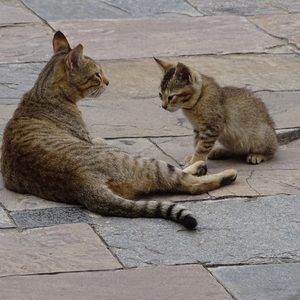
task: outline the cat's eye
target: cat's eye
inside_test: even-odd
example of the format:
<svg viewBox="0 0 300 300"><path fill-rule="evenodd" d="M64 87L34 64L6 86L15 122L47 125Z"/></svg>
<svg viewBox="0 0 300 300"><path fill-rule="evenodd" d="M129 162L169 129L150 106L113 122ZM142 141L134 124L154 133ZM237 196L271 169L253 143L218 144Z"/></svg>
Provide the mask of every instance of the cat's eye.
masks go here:
<svg viewBox="0 0 300 300"><path fill-rule="evenodd" d="M172 95L168 96L168 101L171 101L174 97L176 95Z"/></svg>
<svg viewBox="0 0 300 300"><path fill-rule="evenodd" d="M96 73L94 74L99 78L101 78L100 74L98 72Z"/></svg>
<svg viewBox="0 0 300 300"><path fill-rule="evenodd" d="M162 95L163 94L159 93L159 96L162 100Z"/></svg>

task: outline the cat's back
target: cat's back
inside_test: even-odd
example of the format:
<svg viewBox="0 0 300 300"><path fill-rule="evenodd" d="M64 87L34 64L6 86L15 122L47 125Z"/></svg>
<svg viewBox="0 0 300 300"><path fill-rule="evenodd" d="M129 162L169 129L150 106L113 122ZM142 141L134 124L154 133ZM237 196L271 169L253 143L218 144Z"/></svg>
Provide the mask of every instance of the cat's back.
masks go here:
<svg viewBox="0 0 300 300"><path fill-rule="evenodd" d="M229 86L222 88L224 101L224 105L226 108L227 115L235 118L235 120L240 120L244 123L250 123L254 125L258 122L265 122L274 128L274 123L268 112L266 105L262 101L262 100L254 95L253 92L248 89Z"/></svg>

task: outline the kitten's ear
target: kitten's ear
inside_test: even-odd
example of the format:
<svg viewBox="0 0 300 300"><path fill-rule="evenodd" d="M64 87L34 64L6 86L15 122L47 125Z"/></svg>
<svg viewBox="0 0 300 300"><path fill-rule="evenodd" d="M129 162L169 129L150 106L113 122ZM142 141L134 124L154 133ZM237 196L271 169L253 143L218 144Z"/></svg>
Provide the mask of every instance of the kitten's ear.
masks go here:
<svg viewBox="0 0 300 300"><path fill-rule="evenodd" d="M189 84L191 82L191 78L192 78L190 69L185 65L179 62L178 63L176 67L175 73L175 77L180 81L184 83Z"/></svg>
<svg viewBox="0 0 300 300"><path fill-rule="evenodd" d="M53 46L54 54L60 51L70 52L71 50L71 48L65 36L62 32L58 31L57 31L54 36L53 41Z"/></svg>
<svg viewBox="0 0 300 300"><path fill-rule="evenodd" d="M71 71L79 67L83 57L83 46L80 44L77 46L68 54L67 59L67 64Z"/></svg>
<svg viewBox="0 0 300 300"><path fill-rule="evenodd" d="M154 59L161 68L164 73L166 73L170 68L174 68L175 66L172 64L165 62L154 57L153 57Z"/></svg>

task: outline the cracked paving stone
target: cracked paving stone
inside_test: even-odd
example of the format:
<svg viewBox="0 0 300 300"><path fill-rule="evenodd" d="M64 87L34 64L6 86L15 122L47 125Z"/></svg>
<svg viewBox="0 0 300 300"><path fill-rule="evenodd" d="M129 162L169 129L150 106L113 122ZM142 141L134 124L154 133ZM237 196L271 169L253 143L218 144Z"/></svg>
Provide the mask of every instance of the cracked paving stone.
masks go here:
<svg viewBox="0 0 300 300"><path fill-rule="evenodd" d="M12 221L9 217L5 211L1 206L0 208L0 229L6 228L10 228L15 227L15 226Z"/></svg>
<svg viewBox="0 0 300 300"><path fill-rule="evenodd" d="M11 215L17 224L19 228L24 229L28 228L32 228L52 226L60 224L81 223L88 223L90 222L88 217L80 208L76 207L53 207L55 208L37 209L29 209L12 212Z"/></svg>
<svg viewBox="0 0 300 300"><path fill-rule="evenodd" d="M0 285L2 299L6 299L57 300L77 300L81 299L96 300L102 299L125 300L167 300L165 299L180 300L184 299L193 300L233 300L229 294L206 269L199 265L186 265L184 266L165 266L149 268L141 268L125 270L115 270L95 272L77 272L38 276L10 276L5 278L1 278Z"/></svg>
<svg viewBox="0 0 300 300"><path fill-rule="evenodd" d="M40 228L28 229L21 232L15 229L10 229L0 230L1 249L0 262L0 278L3 276L10 276L34 274L39 274L104 270L114 270L122 267L118 261L113 256L88 224L81 223L75 224L66 224ZM33 299L30 297L18 297L14 299ZM13 299L9 297L7 299Z"/></svg>
<svg viewBox="0 0 300 300"><path fill-rule="evenodd" d="M82 0L60 0L44 1L42 2L38 0L23 0L24 3L38 15L42 18L47 21L72 20L97 19L123 19L132 18L132 15L128 12L117 7L108 4L102 1L94 0L85 0L83 5ZM68 9L56 9L59 7L64 7Z"/></svg>
<svg viewBox="0 0 300 300"><path fill-rule="evenodd" d="M184 1L180 0L175 0L171 1L165 0L154 0L150 1L146 0L141 0L137 1L133 0L126 1L118 0L105 0L103 1L115 7L118 7L125 11L130 12L131 15L136 18L143 18L164 17L162 18L171 17L189 16L193 17L198 16L204 16L200 12L195 9L190 5Z"/></svg>
<svg viewBox="0 0 300 300"><path fill-rule="evenodd" d="M205 15L247 15L280 14L285 14L288 12L300 12L299 1L281 0L254 0L250 1L238 0L217 0L211 1L195 0L191 0L188 2L192 5Z"/></svg>
<svg viewBox="0 0 300 300"><path fill-rule="evenodd" d="M300 262L299 242L300 238L300 195L279 195L270 197L249 198L238 198L208 201L186 204L198 219L199 224L197 230L187 231L181 225L174 222L160 219L148 219L142 218L136 219L109 217L104 217L94 214L90 214L97 233L103 238L109 247L126 267L139 267L153 265L169 265L199 263L209 266L217 265L283 263Z"/></svg>

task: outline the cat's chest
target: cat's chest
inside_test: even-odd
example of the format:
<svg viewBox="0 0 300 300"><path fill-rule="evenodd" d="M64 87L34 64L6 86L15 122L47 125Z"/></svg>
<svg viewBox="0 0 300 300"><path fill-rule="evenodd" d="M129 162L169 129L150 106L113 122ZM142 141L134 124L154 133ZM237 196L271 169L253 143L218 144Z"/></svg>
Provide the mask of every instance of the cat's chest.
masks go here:
<svg viewBox="0 0 300 300"><path fill-rule="evenodd" d="M201 125L199 121L200 118L201 120L201 116L198 114L197 116L193 111L183 110L182 111L183 113L187 119L193 127L193 129L195 129L199 131L202 126Z"/></svg>

